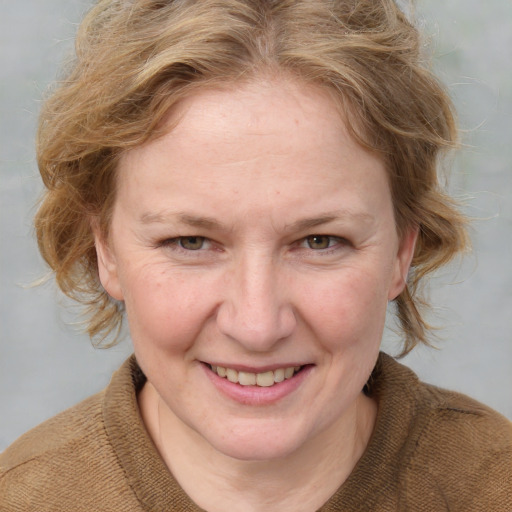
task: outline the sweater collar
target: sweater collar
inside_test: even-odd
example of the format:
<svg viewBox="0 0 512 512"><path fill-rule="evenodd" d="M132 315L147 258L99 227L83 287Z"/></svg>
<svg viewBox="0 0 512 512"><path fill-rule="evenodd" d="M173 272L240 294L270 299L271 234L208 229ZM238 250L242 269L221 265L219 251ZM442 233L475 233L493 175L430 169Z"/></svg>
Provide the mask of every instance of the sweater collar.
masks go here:
<svg viewBox="0 0 512 512"><path fill-rule="evenodd" d="M404 455L404 448L413 433L410 429L415 412L416 395L419 383L414 373L385 354L381 353L370 379L369 395L377 400L378 410L375 428L367 448L349 477L332 497L320 508L319 512L374 510L384 505L383 500L396 494L396 486ZM146 512L159 512L169 509L171 503L176 511L198 512L202 511L181 488L168 469L158 453L145 428L137 405L137 394L145 383L145 377L132 355L114 375L105 395L103 409L106 432L119 461L124 470L129 484Z"/></svg>
<svg viewBox="0 0 512 512"><path fill-rule="evenodd" d="M103 413L106 431L120 464L124 469L128 483L140 502L144 510L148 512L160 512L170 509L170 503L176 511L198 512L202 511L188 496L181 488L167 468L157 451L144 426L137 403L137 395L146 380L136 361L132 355L114 375L111 382L106 391L103 406Z"/></svg>
<svg viewBox="0 0 512 512"><path fill-rule="evenodd" d="M398 487L400 480L399 475L404 470L403 463L411 454L407 454L407 448L415 444L409 441L419 433L412 432L413 419L416 415L417 397L419 390L419 380L413 372L384 353L380 353L378 360L369 381L369 395L378 402L378 411L374 430L366 449L347 480L342 484L338 490L318 512L351 511L358 512L378 510L396 510L395 499L399 492ZM388 505L385 500L391 500Z"/></svg>

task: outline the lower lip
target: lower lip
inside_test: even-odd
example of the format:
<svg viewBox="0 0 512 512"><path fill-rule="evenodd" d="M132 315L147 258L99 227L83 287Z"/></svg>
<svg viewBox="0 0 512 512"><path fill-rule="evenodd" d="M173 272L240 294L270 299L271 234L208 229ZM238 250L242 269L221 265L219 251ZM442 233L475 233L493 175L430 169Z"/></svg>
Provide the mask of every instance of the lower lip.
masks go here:
<svg viewBox="0 0 512 512"><path fill-rule="evenodd" d="M237 383L232 383L226 378L222 378L212 371L207 364L202 364L204 370L207 376L220 392L236 402L246 405L269 405L275 403L291 394L301 385L311 372L313 365L308 365L304 367L292 377L281 382L268 387L252 386L243 386Z"/></svg>

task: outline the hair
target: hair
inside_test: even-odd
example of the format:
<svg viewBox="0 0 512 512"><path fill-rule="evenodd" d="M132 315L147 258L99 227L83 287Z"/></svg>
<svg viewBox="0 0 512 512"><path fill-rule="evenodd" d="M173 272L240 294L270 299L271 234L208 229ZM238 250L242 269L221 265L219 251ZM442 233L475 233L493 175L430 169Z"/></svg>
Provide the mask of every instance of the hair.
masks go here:
<svg viewBox="0 0 512 512"><path fill-rule="evenodd" d="M347 118L350 132L361 145L381 155L388 172L398 234L413 226L419 233L411 268L404 291L396 299L396 314L404 334L403 356L419 342L428 343L429 326L421 314L424 303L417 288L424 277L446 263L467 246L465 219L439 185L438 167L441 154L457 145L457 133L451 101L431 70L422 52L421 34L392 0L101 0L88 12L77 33L75 59L42 108L37 143L38 166L46 189L35 222L40 252L55 274L60 290L85 305L88 335L101 341L117 340L124 315L123 303L111 299L100 284L91 222L95 222L106 237L115 198L117 163L121 154L158 136L163 119L175 103L203 88L255 79L265 73L284 74L309 84L316 84L330 91Z"/></svg>

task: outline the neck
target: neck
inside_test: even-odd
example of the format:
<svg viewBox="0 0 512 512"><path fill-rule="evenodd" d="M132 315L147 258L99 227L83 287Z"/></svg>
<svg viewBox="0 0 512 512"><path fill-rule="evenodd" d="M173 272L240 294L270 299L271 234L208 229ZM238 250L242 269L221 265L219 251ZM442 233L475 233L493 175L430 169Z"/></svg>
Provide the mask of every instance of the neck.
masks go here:
<svg viewBox="0 0 512 512"><path fill-rule="evenodd" d="M139 395L139 404L144 423L158 451L176 480L195 503L208 512L220 512L229 509L253 512L281 510L282 505L298 512L308 512L316 510L330 498L348 477L367 446L374 426L377 408L374 401L361 394L348 412L338 421L293 452L284 457L268 460L239 460L219 452L202 437L183 423L169 411L152 385L147 383Z"/></svg>

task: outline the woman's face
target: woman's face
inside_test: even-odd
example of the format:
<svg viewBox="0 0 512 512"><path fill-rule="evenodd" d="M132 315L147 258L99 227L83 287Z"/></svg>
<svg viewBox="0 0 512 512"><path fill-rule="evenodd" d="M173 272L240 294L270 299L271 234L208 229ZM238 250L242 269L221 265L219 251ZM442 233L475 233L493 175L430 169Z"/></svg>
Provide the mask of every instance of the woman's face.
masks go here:
<svg viewBox="0 0 512 512"><path fill-rule="evenodd" d="M119 165L117 194L108 245L97 239L101 282L112 297L124 301L137 360L167 411L181 426L206 440L215 450L240 459L266 459L288 455L353 417L363 396L361 392L377 358L388 301L401 292L415 242L413 232L400 241L395 228L392 202L383 162L357 145L348 135L335 104L323 90L286 81L258 81L224 90L206 90L182 102L174 116L181 116L178 125L166 135L124 155Z"/></svg>

